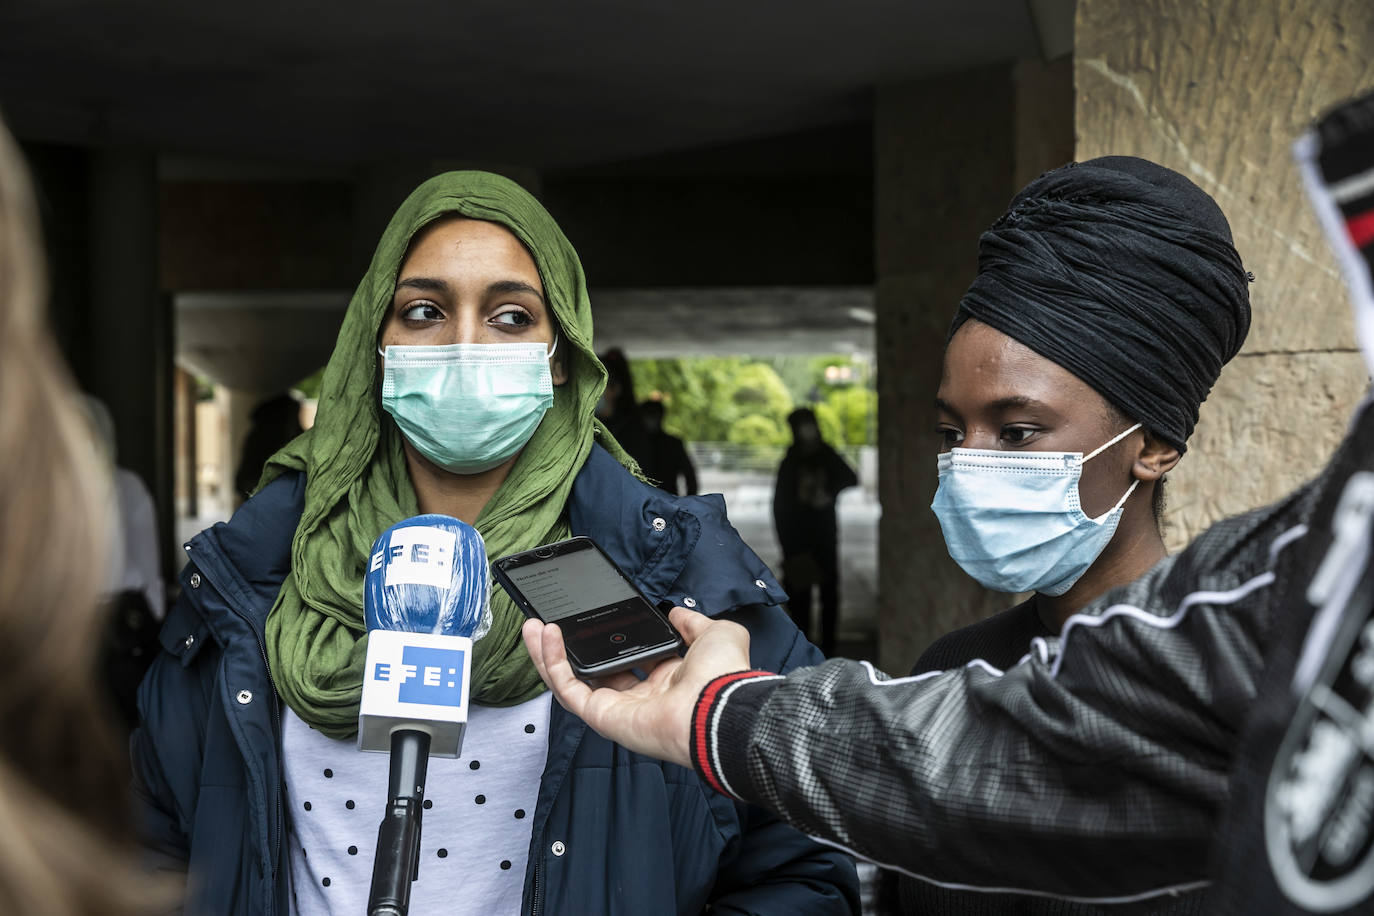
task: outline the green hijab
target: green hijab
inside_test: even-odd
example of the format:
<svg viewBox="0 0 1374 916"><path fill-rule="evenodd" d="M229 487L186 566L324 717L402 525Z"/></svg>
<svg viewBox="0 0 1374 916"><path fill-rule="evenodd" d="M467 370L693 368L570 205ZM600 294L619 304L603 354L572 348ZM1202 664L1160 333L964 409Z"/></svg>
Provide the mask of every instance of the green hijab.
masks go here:
<svg viewBox="0 0 1374 916"><path fill-rule="evenodd" d="M363 616L363 579L372 541L388 526L420 513L396 426L379 405L377 339L392 300L397 276L412 237L433 220L451 214L497 223L509 229L532 254L566 350L569 380L555 389L554 402L509 474L475 522L492 558L571 536L564 509L574 481L597 436L627 468L634 464L592 416L606 384L606 371L593 352L591 311L583 272L575 251L545 209L516 183L490 173L467 171L437 175L416 189L394 215L348 308L322 382L314 427L269 459L262 484L291 469L306 474L304 510L292 541L291 567L266 622L267 659L279 693L300 718L331 738L355 735L367 640ZM515 705L537 696L544 688L519 638L523 616L501 589L492 589L492 629L475 644L472 679L473 702L495 706Z"/></svg>

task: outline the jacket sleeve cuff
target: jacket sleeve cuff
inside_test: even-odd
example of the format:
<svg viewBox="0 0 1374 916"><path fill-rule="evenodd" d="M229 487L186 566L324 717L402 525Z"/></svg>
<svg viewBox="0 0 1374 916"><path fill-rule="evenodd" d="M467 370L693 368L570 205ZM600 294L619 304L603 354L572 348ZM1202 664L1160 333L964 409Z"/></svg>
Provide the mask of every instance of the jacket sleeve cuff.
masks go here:
<svg viewBox="0 0 1374 916"><path fill-rule="evenodd" d="M709 682L698 698L693 715L691 738L691 754L694 767L700 776L716 791L737 798L744 798L732 785L729 774L736 774L737 779L745 779L749 735L758 712L777 684L786 678L766 671L750 670L723 675Z"/></svg>

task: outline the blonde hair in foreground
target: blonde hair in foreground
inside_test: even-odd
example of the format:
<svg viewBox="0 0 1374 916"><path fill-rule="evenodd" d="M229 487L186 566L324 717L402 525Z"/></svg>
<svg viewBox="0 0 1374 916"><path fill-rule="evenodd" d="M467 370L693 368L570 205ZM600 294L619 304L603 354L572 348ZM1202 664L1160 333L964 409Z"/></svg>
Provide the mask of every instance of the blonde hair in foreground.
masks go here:
<svg viewBox="0 0 1374 916"><path fill-rule="evenodd" d="M135 869L129 833L127 767L96 688L93 667L102 622L96 604L107 556L105 511L109 483L46 326L45 292L33 195L16 144L0 122L0 913L62 916L148 912L149 879Z"/></svg>

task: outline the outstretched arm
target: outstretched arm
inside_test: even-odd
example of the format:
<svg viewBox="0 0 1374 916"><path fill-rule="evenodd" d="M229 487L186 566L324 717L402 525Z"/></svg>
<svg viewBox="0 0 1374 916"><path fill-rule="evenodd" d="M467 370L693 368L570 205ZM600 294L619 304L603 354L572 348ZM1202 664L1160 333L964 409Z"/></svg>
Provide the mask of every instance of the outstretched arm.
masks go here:
<svg viewBox="0 0 1374 916"><path fill-rule="evenodd" d="M600 733L635 750L697 768L714 786L777 812L800 830L916 876L988 890L1018 890L1058 897L1104 901L1142 898L1194 886L1204 878L1217 811L1225 796L1233 746L1252 700L1270 625L1267 601L1272 556L1301 534L1288 512L1269 509L1216 527L1188 550L1070 622L1059 639L1045 642L1018 666L1004 673L985 665L892 681L863 664L839 660L779 676L749 671L747 632L676 608L671 618L691 647L684 658L665 661L644 682L623 674L596 688L577 681L568 668L557 629L527 622L526 641L541 673L565 705Z"/></svg>

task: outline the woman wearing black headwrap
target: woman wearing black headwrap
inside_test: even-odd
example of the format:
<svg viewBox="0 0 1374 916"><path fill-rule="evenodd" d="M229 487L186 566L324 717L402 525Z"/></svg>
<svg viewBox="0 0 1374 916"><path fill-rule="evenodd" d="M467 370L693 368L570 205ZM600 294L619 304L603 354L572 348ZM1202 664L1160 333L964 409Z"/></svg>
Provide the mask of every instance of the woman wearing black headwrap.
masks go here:
<svg viewBox="0 0 1374 916"><path fill-rule="evenodd" d="M1250 322L1247 279L1224 216L1211 197L1181 175L1143 159L1107 157L1048 171L1015 196L1005 214L981 238L978 274L954 318L936 404L944 442L939 459L940 486L933 505L953 559L991 590L1033 594L1028 600L989 619L944 636L924 653L912 673L960 667L976 660L1004 670L1030 652L1033 638L1056 635L1073 612L1111 588L1132 581L1166 555L1159 523L1162 477L1179 462L1203 402L1224 365L1242 347ZM903 912L1071 914L1102 913L1099 907L1034 898L954 891L904 878L901 890ZM1206 910L1200 892L1149 907L1149 913L1200 913Z"/></svg>

